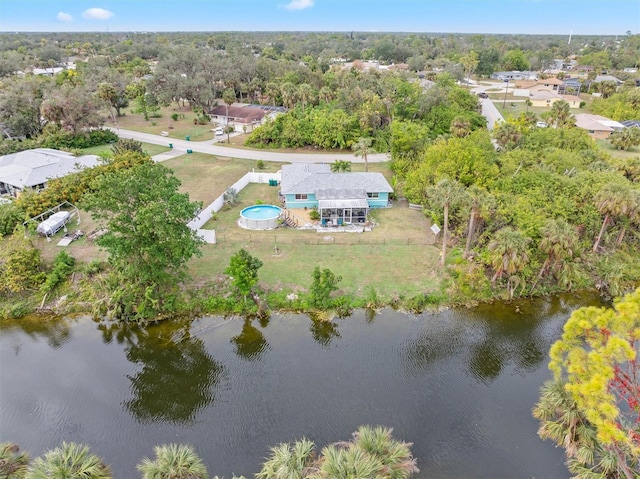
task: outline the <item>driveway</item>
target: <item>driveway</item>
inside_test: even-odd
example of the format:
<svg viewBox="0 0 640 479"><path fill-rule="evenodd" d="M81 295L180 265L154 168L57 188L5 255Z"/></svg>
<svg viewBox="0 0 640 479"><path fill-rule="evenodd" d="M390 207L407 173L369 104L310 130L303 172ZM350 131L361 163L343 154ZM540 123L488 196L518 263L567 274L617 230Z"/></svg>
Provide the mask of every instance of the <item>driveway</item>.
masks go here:
<svg viewBox="0 0 640 479"><path fill-rule="evenodd" d="M168 146L169 142L173 144L174 156L178 156L174 152L184 152L189 149L195 152L227 157L269 161L296 163L331 163L337 159L350 161L354 163L364 163L363 159L352 154L348 153L286 153L267 150L249 150L225 146L218 146L214 144L215 140L197 142L170 138L151 134L122 129L110 128L120 137L148 143ZM391 158L386 154L368 154L368 163L385 162Z"/></svg>

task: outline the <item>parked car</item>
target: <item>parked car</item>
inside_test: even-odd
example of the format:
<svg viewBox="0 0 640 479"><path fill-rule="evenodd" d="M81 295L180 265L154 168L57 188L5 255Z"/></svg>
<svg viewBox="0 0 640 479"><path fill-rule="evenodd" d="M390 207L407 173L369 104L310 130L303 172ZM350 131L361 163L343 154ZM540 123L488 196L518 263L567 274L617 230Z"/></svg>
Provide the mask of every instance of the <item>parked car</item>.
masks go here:
<svg viewBox="0 0 640 479"><path fill-rule="evenodd" d="M224 131L222 127L217 127L215 130L215 135L218 136L222 136L224 133Z"/></svg>
<svg viewBox="0 0 640 479"><path fill-rule="evenodd" d="M542 128L546 128L548 126L546 122L542 121L538 121L536 124L537 127Z"/></svg>
<svg viewBox="0 0 640 479"><path fill-rule="evenodd" d="M65 226L65 224L69 221L70 217L70 213L66 211L59 211L50 216L50 217L39 224L36 229L37 233L47 237L52 236Z"/></svg>
<svg viewBox="0 0 640 479"><path fill-rule="evenodd" d="M478 97L480 98L487 99L489 98L488 94L484 92L480 92L479 94L478 92Z"/></svg>

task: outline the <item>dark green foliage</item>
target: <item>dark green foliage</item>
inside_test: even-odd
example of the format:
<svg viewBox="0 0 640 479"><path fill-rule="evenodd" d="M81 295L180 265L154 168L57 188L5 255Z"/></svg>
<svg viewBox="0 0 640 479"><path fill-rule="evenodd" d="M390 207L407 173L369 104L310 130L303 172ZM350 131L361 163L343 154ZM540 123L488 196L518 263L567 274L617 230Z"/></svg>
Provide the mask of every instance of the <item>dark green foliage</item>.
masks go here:
<svg viewBox="0 0 640 479"><path fill-rule="evenodd" d="M36 289L43 279L41 259L40 251L34 247L31 241L25 237L23 230L17 230L8 241L4 242L2 251L0 253L0 294L20 293L26 291Z"/></svg>
<svg viewBox="0 0 640 479"><path fill-rule="evenodd" d="M254 287L258 281L258 269L263 266L263 262L252 256L245 249L241 249L231 257L229 266L224 272L231 277L231 282L237 294L246 301L248 295L250 295Z"/></svg>
<svg viewBox="0 0 640 479"><path fill-rule="evenodd" d="M310 210L309 213L309 218L314 221L316 221L320 220L320 214L317 209L313 208L315 209Z"/></svg>
<svg viewBox="0 0 640 479"><path fill-rule="evenodd" d="M118 141L118 135L110 130L102 129L94 129L77 134L49 128L48 133L42 135L35 139L17 140L13 140L3 139L0 143L0 155L5 155L35 148L47 148L67 150L74 149L83 149Z"/></svg>
<svg viewBox="0 0 640 479"><path fill-rule="evenodd" d="M75 264L75 259L69 255L65 251L61 251L56 257L51 271L47 274L46 279L41 288L42 292L49 292L51 291L68 277L71 273Z"/></svg>
<svg viewBox="0 0 640 479"><path fill-rule="evenodd" d="M110 303L110 313L126 319L147 319L161 312L173 312L178 300L177 291L178 283L186 277L186 263L193 255L200 254L201 238L186 224L194 217L201 204L190 201L188 195L177 192L181 184L171 171L159 164L143 163L133 168L117 170L98 177L92 185L93 192L84 198L84 206L91 212L94 219L101 221L109 231L98 239L97 243L108 251L112 272L106 287Z"/></svg>
<svg viewBox="0 0 640 479"><path fill-rule="evenodd" d="M19 223L24 220L24 212L14 202L0 205L0 237L10 235Z"/></svg>
<svg viewBox="0 0 640 479"><path fill-rule="evenodd" d="M342 278L336 275L328 268L321 270L320 267L316 266L312 274L312 283L309 289L308 296L309 307L319 310L326 310L331 309L334 305L334 301L331 294L338 289L338 284Z"/></svg>

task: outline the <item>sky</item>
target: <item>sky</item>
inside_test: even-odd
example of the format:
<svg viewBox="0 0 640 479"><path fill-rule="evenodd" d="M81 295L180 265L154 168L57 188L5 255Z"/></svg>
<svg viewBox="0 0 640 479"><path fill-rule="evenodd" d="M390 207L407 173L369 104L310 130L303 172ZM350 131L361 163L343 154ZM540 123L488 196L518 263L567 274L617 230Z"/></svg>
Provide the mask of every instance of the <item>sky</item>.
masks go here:
<svg viewBox="0 0 640 479"><path fill-rule="evenodd" d="M348 31L379 32L444 32L467 33L624 35L628 31L640 33L640 0L0 0L0 31L78 32L163 31Z"/></svg>

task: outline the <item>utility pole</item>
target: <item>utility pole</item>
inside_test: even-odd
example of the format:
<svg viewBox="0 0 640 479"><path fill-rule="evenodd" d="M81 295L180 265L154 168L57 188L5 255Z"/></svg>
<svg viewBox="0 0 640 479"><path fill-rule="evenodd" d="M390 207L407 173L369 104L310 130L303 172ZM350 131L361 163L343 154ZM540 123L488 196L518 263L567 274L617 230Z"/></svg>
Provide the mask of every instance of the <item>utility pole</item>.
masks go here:
<svg viewBox="0 0 640 479"><path fill-rule="evenodd" d="M503 106L503 110L505 109L507 94L508 90L509 80L507 79L503 81L507 82L506 83L505 96L504 95Z"/></svg>

